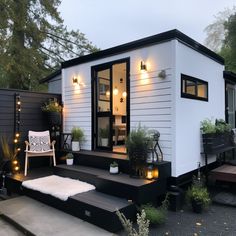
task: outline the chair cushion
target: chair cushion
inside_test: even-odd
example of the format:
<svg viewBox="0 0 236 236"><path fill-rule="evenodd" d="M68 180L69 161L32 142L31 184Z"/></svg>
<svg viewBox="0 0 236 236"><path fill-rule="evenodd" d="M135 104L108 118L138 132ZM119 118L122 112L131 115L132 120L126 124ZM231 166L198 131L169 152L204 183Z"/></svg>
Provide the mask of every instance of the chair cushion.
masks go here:
<svg viewBox="0 0 236 236"><path fill-rule="evenodd" d="M31 151L39 152L42 151L46 151L50 150L50 143L49 143L50 141L49 136L29 136L30 150Z"/></svg>

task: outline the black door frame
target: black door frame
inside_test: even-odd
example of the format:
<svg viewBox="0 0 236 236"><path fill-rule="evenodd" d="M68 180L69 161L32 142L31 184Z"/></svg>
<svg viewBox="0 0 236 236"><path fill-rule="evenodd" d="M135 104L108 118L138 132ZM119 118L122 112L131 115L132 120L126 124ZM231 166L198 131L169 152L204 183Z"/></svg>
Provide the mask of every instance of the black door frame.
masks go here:
<svg viewBox="0 0 236 236"><path fill-rule="evenodd" d="M235 86L236 84L235 82L231 81L226 79L225 82L225 120L228 124L229 120L228 107L228 92L227 87L228 85ZM235 112L235 124L234 124L236 128L236 110ZM235 94L236 96L236 93Z"/></svg>
<svg viewBox="0 0 236 236"><path fill-rule="evenodd" d="M112 96L112 86L113 82L112 73L112 66L115 64L126 63L126 89L127 93L126 102L127 100L126 109L126 131L128 136L130 129L130 59L128 56L127 58L123 58L118 60L111 61L107 63L99 64L91 67L91 100L92 110L91 108L92 114L92 127L91 132L92 150L104 151L113 152L113 148L112 141L113 143L112 120L113 113L112 108L112 97L111 95L110 106L110 110L111 114L110 119L110 138L109 142L111 142L110 144L110 148L105 148L99 147L99 150L96 145L95 138L97 141L97 136L98 136L96 131L97 127L97 105L96 96L97 90L96 92L97 86L96 75L98 70L107 69L105 68L110 69L110 76L111 80L110 85L110 93ZM96 123L96 128L95 125L95 121ZM101 116L104 114L100 114Z"/></svg>

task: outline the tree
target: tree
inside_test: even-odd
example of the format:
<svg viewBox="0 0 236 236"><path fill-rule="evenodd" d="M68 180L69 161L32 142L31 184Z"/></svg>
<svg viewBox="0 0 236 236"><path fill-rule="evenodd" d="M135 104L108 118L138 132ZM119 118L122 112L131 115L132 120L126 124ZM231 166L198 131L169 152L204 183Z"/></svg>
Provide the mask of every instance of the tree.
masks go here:
<svg viewBox="0 0 236 236"><path fill-rule="evenodd" d="M217 16L214 18L216 18L215 22L206 27L205 31L207 32L207 37L205 41L206 46L207 46L214 51L220 54L225 60L225 64L226 70L231 70L235 72L236 72L236 7L231 8L233 9L227 9L223 12L219 12Z"/></svg>
<svg viewBox="0 0 236 236"><path fill-rule="evenodd" d="M23 89L31 89L35 90L39 89L38 81L54 70L58 68L61 62L68 59L89 53L99 50L93 46L79 30L75 31L68 31L63 22L57 9L62 0L0 0L0 86Z"/></svg>
<svg viewBox="0 0 236 236"><path fill-rule="evenodd" d="M229 70L236 72L236 13L232 15L231 15L225 23L226 33L227 31L226 35L223 47L222 46L221 55L223 55L225 57L226 63L226 69Z"/></svg>
<svg viewBox="0 0 236 236"><path fill-rule="evenodd" d="M235 10L235 7L232 8L234 9L230 9L228 8L223 11L219 12L215 17L215 21L206 27L204 30L206 32L207 36L207 37L205 40L204 44L212 50L216 52L219 52L221 49L223 45L225 38L226 31L225 27L225 23L230 16L232 15Z"/></svg>

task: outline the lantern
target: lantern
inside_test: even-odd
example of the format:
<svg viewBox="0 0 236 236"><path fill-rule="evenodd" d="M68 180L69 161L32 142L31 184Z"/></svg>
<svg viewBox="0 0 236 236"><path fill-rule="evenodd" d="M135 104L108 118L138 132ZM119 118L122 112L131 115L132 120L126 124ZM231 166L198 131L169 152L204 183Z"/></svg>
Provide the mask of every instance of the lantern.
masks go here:
<svg viewBox="0 0 236 236"><path fill-rule="evenodd" d="M156 164L153 169L153 177L154 179L158 179L159 175L159 170Z"/></svg>
<svg viewBox="0 0 236 236"><path fill-rule="evenodd" d="M152 165L149 165L147 168L146 174L146 178L149 180L153 179L153 169Z"/></svg>

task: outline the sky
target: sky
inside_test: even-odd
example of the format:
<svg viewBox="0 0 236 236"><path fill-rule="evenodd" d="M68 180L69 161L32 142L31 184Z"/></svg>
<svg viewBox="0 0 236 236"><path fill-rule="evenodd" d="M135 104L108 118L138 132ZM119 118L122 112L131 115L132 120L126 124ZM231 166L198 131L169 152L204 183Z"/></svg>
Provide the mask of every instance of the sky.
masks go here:
<svg viewBox="0 0 236 236"><path fill-rule="evenodd" d="M79 29L92 43L101 49L105 49L125 43L160 33L172 29L177 29L181 31L197 41L203 44L206 37L205 28L214 21L218 12L223 11L227 8L231 8L236 5L236 0L142 0L68 0L62 0L59 10L66 26L71 30L75 30Z"/></svg>

